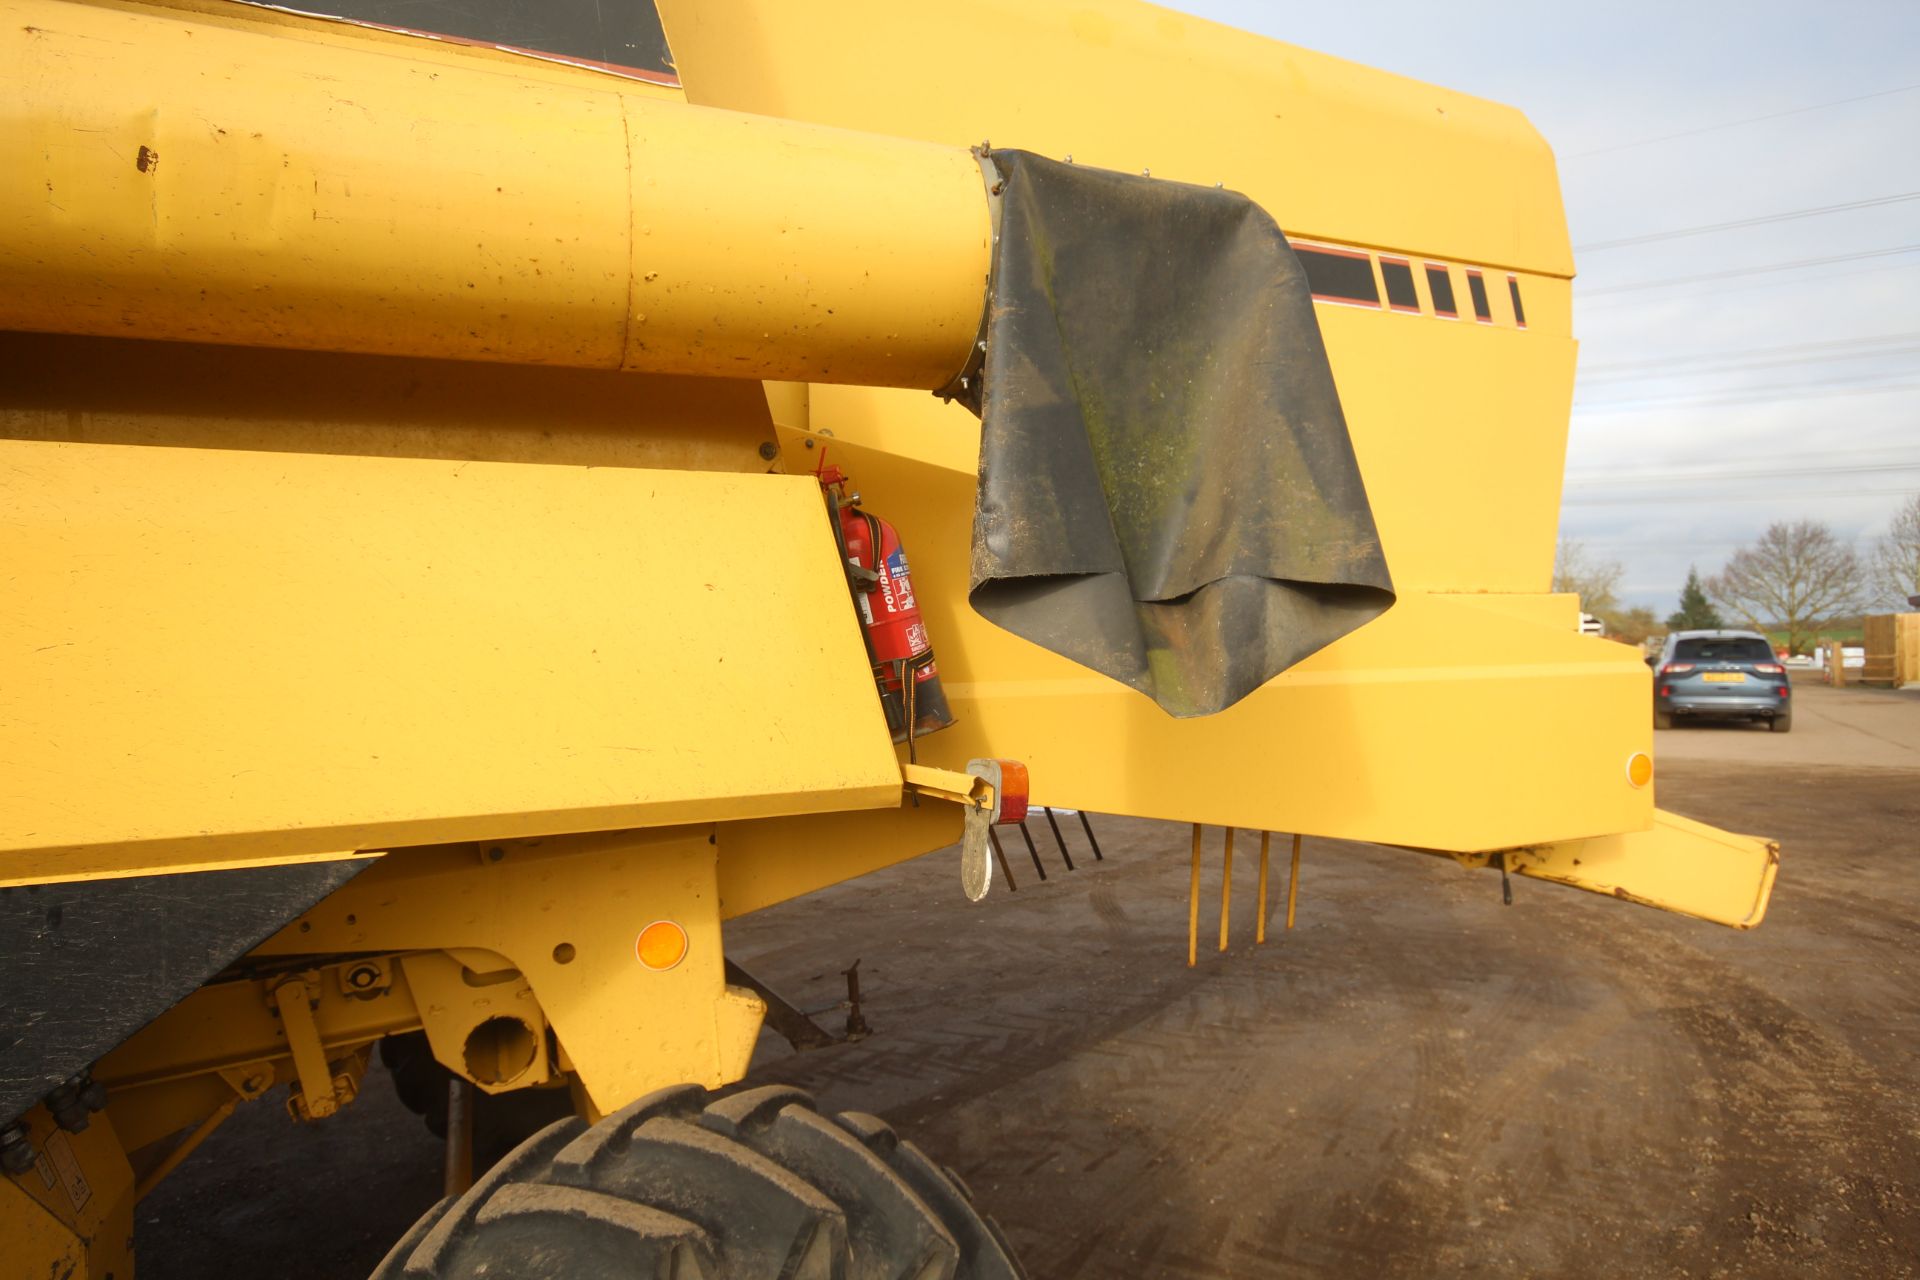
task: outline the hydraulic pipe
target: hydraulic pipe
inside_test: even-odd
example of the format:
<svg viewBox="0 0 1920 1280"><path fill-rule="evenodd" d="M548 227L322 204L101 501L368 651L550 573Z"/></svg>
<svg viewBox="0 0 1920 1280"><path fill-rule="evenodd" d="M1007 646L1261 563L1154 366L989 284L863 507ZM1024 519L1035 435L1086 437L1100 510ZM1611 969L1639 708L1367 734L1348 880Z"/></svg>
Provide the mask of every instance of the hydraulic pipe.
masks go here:
<svg viewBox="0 0 1920 1280"><path fill-rule="evenodd" d="M523 77L495 62L408 59L390 43L310 39L299 28L174 11L15 0L0 42L0 328L720 376L939 388L963 368L982 316L992 232L980 169L966 150L695 106L586 72L577 84Z"/></svg>

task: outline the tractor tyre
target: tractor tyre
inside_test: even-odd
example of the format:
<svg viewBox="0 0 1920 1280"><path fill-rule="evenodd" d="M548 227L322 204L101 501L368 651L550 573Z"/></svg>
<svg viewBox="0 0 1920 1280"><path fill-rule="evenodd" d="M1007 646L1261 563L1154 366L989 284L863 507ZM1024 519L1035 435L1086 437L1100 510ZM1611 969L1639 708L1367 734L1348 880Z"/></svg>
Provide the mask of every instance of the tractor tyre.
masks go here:
<svg viewBox="0 0 1920 1280"><path fill-rule="evenodd" d="M687 1280L1025 1280L1003 1235L974 1209L965 1186L881 1121L858 1113L824 1117L808 1094L785 1086L764 1087L718 1098L691 1084L659 1091L590 1127L577 1118L556 1122L531 1138L479 1179L466 1194L437 1204L386 1256L372 1280L475 1280L485 1277L525 1280L595 1280L613 1276Z"/></svg>

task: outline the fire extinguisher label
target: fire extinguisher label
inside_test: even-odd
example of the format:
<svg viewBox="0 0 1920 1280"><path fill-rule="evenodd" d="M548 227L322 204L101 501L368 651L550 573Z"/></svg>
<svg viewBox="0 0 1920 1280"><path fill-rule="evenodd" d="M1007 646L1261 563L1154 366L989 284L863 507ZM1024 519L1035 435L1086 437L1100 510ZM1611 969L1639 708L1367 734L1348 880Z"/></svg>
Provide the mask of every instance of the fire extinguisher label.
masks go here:
<svg viewBox="0 0 1920 1280"><path fill-rule="evenodd" d="M881 578L881 588L886 600L888 611L895 613L909 611L916 607L910 580L908 567L903 548L896 548L885 560Z"/></svg>
<svg viewBox="0 0 1920 1280"><path fill-rule="evenodd" d="M916 656L927 651L930 645L925 626L920 622L914 622L907 629L907 639L912 654Z"/></svg>

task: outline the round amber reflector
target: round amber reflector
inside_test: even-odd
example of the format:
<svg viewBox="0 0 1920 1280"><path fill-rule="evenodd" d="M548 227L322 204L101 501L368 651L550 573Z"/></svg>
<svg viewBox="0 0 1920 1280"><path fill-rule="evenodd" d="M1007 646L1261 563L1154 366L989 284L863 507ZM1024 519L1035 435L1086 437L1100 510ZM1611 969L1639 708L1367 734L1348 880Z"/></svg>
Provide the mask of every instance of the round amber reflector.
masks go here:
<svg viewBox="0 0 1920 1280"><path fill-rule="evenodd" d="M1642 751L1631 755L1627 763L1627 777L1633 787L1642 789L1652 780L1654 769L1653 762L1650 756Z"/></svg>
<svg viewBox="0 0 1920 1280"><path fill-rule="evenodd" d="M637 936L635 948L638 961L650 970L663 971L672 969L684 959L688 949L688 935L682 926L671 920L661 919L648 924Z"/></svg>

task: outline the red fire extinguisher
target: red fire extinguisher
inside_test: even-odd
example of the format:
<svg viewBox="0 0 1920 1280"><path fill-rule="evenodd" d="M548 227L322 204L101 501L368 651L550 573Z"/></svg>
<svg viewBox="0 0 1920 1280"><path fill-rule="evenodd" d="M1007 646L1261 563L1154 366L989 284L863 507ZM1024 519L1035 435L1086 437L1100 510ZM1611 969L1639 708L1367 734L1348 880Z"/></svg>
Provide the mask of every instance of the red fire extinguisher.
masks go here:
<svg viewBox="0 0 1920 1280"><path fill-rule="evenodd" d="M954 724L922 616L916 604L906 555L893 525L861 509L859 493L847 496L848 477L838 468L823 465L817 474L833 514L834 527L859 615L877 688L894 742L911 740Z"/></svg>

